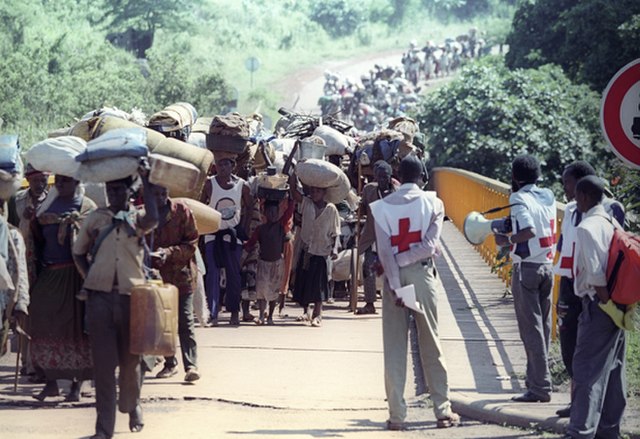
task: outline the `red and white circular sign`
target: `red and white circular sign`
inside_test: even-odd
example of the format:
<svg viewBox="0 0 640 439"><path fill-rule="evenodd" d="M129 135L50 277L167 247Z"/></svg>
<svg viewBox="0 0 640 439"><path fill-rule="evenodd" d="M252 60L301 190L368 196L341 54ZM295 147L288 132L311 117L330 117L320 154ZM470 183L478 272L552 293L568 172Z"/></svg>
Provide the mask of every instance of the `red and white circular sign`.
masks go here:
<svg viewBox="0 0 640 439"><path fill-rule="evenodd" d="M603 94L600 116L601 125L605 138L613 152L624 162L631 167L640 169L640 59L636 59L619 70L610 81Z"/></svg>

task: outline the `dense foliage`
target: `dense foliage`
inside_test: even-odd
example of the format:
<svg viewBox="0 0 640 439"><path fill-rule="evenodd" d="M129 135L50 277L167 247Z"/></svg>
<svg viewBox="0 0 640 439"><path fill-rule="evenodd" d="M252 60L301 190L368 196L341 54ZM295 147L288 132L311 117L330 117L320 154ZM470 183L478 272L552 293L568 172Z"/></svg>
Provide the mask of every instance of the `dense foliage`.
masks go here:
<svg viewBox="0 0 640 439"><path fill-rule="evenodd" d="M443 19L449 19L453 18L462 19L471 19L480 15L484 15L499 12L502 5L513 5L516 0L422 0L422 4L433 14Z"/></svg>
<svg viewBox="0 0 640 439"><path fill-rule="evenodd" d="M321 0L313 3L311 7L310 18L321 25L326 32L331 36L335 38L353 34L361 23L364 15L364 9L360 1L354 0Z"/></svg>
<svg viewBox="0 0 640 439"><path fill-rule="evenodd" d="M106 40L104 31L90 23L93 10L66 9L49 3L24 2L13 5L0 4L0 22L7 24L12 32L0 34L0 51L3 61L0 65L0 118L3 122L3 130L20 132L26 146L46 136L47 131L72 123L74 119L91 110L105 106L116 106L125 110L137 107L149 113L173 102L181 100L191 101L204 111L213 113L221 110L228 99L229 87L223 78L218 65L201 60L187 63L181 54L185 48L176 43L168 51L151 49L146 60L136 60L134 55L111 44Z"/></svg>
<svg viewBox="0 0 640 439"><path fill-rule="evenodd" d="M598 96L585 86L573 85L557 67L547 66L537 70L507 70L500 57L467 66L456 79L447 86L427 96L419 115L420 124L429 136L431 165L460 167L509 183L511 161L518 154L531 153L539 157L543 164L543 171L547 184L558 182L564 166L574 160L583 159L593 162L600 162L603 155L603 144L596 134L598 119Z"/></svg>
<svg viewBox="0 0 640 439"><path fill-rule="evenodd" d="M507 65L513 68L529 68L551 63L560 65L572 80L588 84L597 91L602 91L617 70L632 60L640 57L640 3L636 0L529 0L522 2L513 19L512 30L507 39L510 49L506 57Z"/></svg>

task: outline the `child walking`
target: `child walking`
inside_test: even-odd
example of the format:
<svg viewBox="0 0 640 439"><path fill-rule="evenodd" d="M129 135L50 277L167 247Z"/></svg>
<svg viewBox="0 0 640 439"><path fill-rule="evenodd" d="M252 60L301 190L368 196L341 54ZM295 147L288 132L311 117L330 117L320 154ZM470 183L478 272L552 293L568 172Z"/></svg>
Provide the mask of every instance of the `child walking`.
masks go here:
<svg viewBox="0 0 640 439"><path fill-rule="evenodd" d="M245 245L245 249L249 250L259 243L259 257L257 265L256 290L259 308L259 317L255 324L264 325L265 313L267 302L269 307L266 325L273 325L273 315L284 274L284 260L283 256L285 244L291 237L285 228L293 213L293 203L290 202L284 214L280 218L280 204L276 201L265 201L264 208L266 222L257 227L250 239Z"/></svg>
<svg viewBox="0 0 640 439"><path fill-rule="evenodd" d="M336 248L340 231L340 220L338 212L334 204L325 201L326 189L317 187L308 187L308 196L303 196L297 189L298 177L293 173L290 180L291 197L297 202L301 204L302 216L302 223L296 238L301 240L302 246L296 268L293 297L303 308L304 312L301 320L309 321L308 308L310 303L314 303L313 315L311 317L311 325L315 327L321 326L322 314L322 302L328 300L328 268L329 256L334 257L337 253Z"/></svg>

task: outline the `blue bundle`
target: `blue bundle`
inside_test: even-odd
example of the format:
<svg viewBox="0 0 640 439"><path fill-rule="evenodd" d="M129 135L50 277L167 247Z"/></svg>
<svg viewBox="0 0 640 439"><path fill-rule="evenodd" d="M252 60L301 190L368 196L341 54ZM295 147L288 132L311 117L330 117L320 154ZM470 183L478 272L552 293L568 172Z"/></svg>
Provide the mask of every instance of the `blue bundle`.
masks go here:
<svg viewBox="0 0 640 439"><path fill-rule="evenodd" d="M19 155L20 147L17 135L0 135L0 170L6 171L8 173L15 174L21 171L21 163L19 159Z"/></svg>
<svg viewBox="0 0 640 439"><path fill-rule="evenodd" d="M120 128L111 130L92 140L87 143L87 149L83 152L76 156L76 161L80 162L91 161L108 158L123 157L140 157L147 156L149 152L147 144L147 131L143 128Z"/></svg>

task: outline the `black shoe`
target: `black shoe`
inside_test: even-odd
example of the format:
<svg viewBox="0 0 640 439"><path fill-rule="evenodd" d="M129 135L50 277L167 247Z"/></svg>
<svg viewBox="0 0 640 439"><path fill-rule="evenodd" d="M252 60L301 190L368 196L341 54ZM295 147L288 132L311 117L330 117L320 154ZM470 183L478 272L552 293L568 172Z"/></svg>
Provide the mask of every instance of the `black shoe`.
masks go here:
<svg viewBox="0 0 640 439"><path fill-rule="evenodd" d="M36 395L32 395L32 397L40 401L44 401L48 397L59 396L59 389L56 380L47 381L43 389L40 393Z"/></svg>
<svg viewBox="0 0 640 439"><path fill-rule="evenodd" d="M569 418L570 416L571 405L570 405L565 408L561 409L560 409L556 411L556 415L560 418Z"/></svg>
<svg viewBox="0 0 640 439"><path fill-rule="evenodd" d="M511 397L512 401L519 402L543 402L545 403L551 400L550 396L539 396L535 394L530 391L526 391L523 395Z"/></svg>
<svg viewBox="0 0 640 439"><path fill-rule="evenodd" d="M365 306L356 310L356 315L361 315L376 314L376 310L374 305L372 304L374 303L367 303Z"/></svg>

